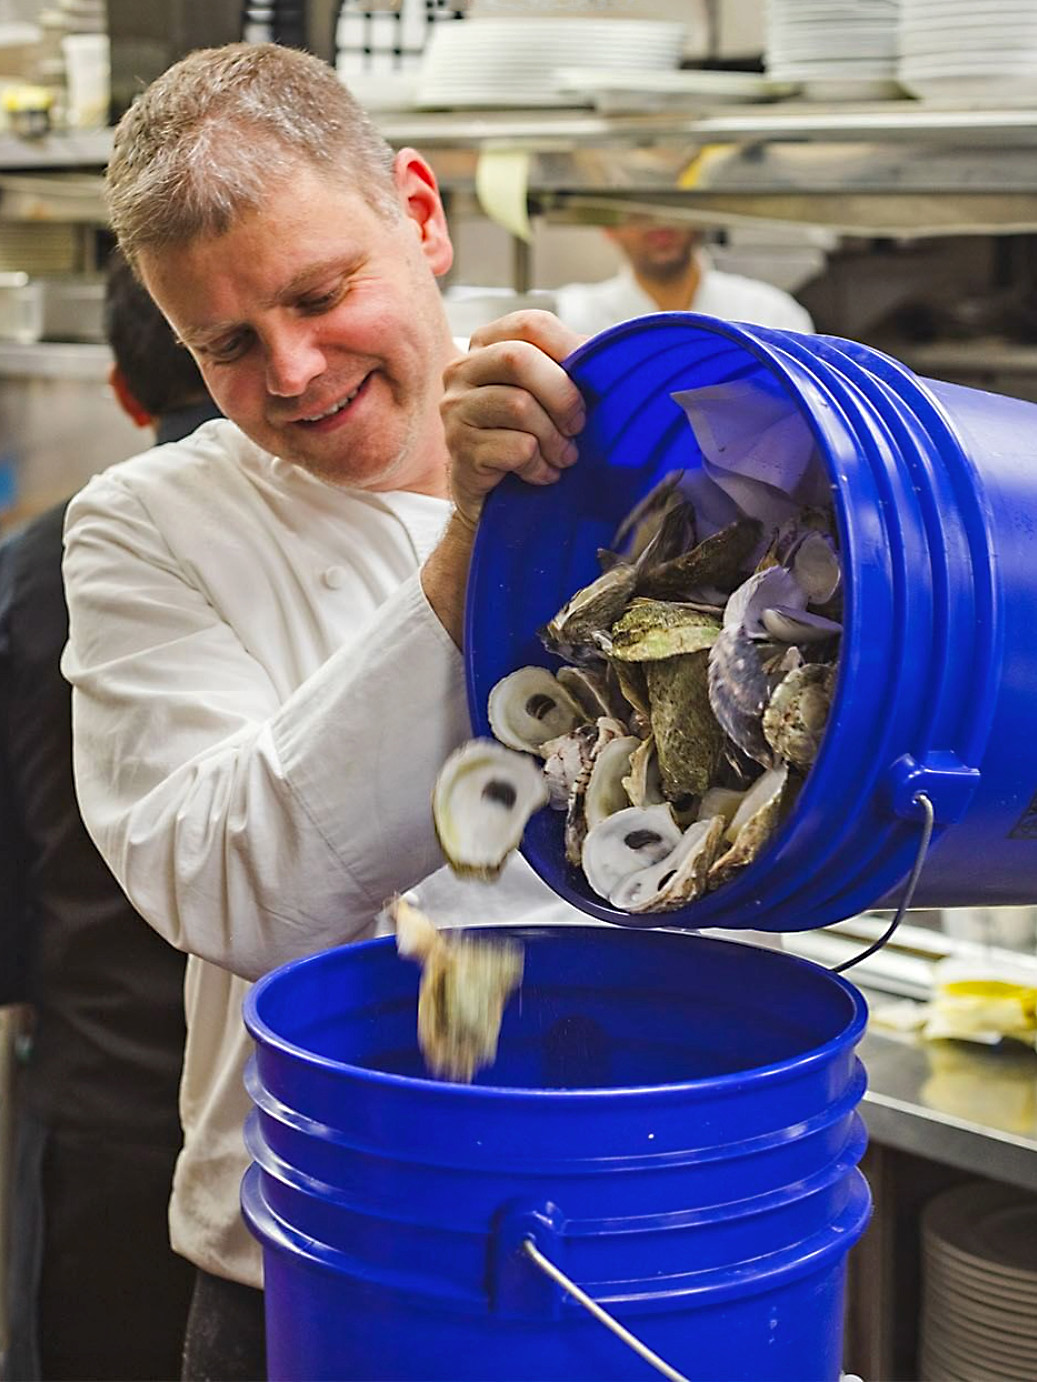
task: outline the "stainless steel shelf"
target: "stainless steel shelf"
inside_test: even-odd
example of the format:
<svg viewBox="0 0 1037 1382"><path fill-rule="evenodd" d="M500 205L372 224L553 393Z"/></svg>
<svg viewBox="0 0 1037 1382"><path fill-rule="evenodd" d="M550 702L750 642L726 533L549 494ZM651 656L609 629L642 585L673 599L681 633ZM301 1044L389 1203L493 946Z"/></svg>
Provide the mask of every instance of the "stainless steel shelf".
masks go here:
<svg viewBox="0 0 1037 1382"><path fill-rule="evenodd" d="M528 152L527 191L534 211L557 220L602 223L635 206L664 209L711 225L761 221L820 226L843 233L914 238L944 235L1037 232L1037 109L964 110L933 108L907 100L861 106L825 106L795 101L722 110L606 115L580 109L378 113L377 123L393 145L415 145L427 153L445 190L460 195L474 194L480 160L500 148ZM0 171L26 173L103 167L111 151L111 130L30 140L0 137Z"/></svg>

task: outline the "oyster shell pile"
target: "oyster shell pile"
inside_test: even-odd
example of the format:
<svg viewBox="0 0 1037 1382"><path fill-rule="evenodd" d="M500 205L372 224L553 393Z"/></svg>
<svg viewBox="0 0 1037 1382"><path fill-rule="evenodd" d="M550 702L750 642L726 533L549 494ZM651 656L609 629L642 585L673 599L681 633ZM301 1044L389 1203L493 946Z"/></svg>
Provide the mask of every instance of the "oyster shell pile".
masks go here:
<svg viewBox="0 0 1037 1382"><path fill-rule="evenodd" d="M566 861L582 870L592 890L619 910L646 913L674 911L733 878L757 857L787 813L819 750L834 695L842 613L841 567L831 511L782 499L780 522L743 514L697 541L698 514L675 476L666 479L619 528L615 550L600 553L602 575L572 596L540 633L546 648L564 662L555 673L543 667L522 667L497 683L488 699L492 732L518 759L539 759L549 805L565 814ZM462 851L446 857L460 871L468 867Z"/></svg>

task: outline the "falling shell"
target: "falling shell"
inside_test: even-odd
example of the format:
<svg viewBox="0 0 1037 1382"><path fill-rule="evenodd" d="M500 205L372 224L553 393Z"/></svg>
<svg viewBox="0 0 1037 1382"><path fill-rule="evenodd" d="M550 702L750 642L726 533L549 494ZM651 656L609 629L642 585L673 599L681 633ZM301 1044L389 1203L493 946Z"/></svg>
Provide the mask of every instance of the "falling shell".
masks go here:
<svg viewBox="0 0 1037 1382"><path fill-rule="evenodd" d="M517 847L530 816L548 802L548 788L538 764L526 754L517 753L489 739L475 739L461 746L448 757L436 779L432 803L434 824L441 849L452 870L461 875L489 881L498 876L509 854Z"/></svg>

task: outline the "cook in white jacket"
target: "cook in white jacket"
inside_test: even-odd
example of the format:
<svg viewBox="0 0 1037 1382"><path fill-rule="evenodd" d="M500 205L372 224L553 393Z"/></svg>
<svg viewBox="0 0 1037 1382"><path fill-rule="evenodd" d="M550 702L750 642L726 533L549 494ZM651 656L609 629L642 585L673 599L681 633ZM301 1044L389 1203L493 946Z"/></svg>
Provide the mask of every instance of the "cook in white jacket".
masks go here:
<svg viewBox="0 0 1037 1382"><path fill-rule="evenodd" d="M239 1216L248 1042L240 1014L247 983L283 961L373 933L385 897L420 883L419 897L441 921L583 921L516 861L494 887L461 883L442 872L428 805L438 767L468 733L460 634L469 555L483 497L508 472L549 484L574 460L584 403L559 363L582 339L546 313L522 313L479 332L466 356L451 338L436 280L450 267L452 248L433 172L413 149L393 154L324 62L286 47L246 44L193 53L164 73L120 122L108 175L110 217L124 251L198 364L224 416L183 442L149 451L94 478L68 509L65 568L71 636L62 667L73 685L75 765L81 811L95 842L138 911L188 956L186 999L188 1033L180 1103L184 1135L169 1212L173 1245L199 1269L185 1352L184 1378L264 1376L261 1254Z"/></svg>
<svg viewBox="0 0 1037 1382"><path fill-rule="evenodd" d="M498 888L465 885L441 874L428 803L442 760L469 734L459 636L468 561L482 497L508 470L547 483L572 461L584 406L558 363L581 339L544 313L519 319L466 358L451 338L436 280L451 264L451 245L433 173L412 149L393 155L325 63L289 48L249 44L192 54L160 77L123 119L108 173L111 217L124 250L197 362L225 417L183 442L149 451L94 478L68 509L65 568L71 636L62 667L74 686L75 764L80 805L90 833L138 911L173 944L189 953L186 987L188 1033L180 1103L184 1135L170 1210L173 1246L199 1268L185 1354L185 1377L255 1378L264 1375L260 1252L240 1219L247 1041L240 1008L249 981L290 958L371 934L384 898L427 879L422 897L439 920L582 920L517 861ZM443 418L444 372L458 453L451 505Z"/></svg>
<svg viewBox="0 0 1037 1382"><path fill-rule="evenodd" d="M604 231L627 261L617 275L596 283L570 283L554 291L555 312L573 330L591 336L621 322L659 311L692 311L726 320L806 333L814 331L809 313L786 292L768 283L715 269L702 247L700 232L683 224L669 225L632 217L628 223Z"/></svg>

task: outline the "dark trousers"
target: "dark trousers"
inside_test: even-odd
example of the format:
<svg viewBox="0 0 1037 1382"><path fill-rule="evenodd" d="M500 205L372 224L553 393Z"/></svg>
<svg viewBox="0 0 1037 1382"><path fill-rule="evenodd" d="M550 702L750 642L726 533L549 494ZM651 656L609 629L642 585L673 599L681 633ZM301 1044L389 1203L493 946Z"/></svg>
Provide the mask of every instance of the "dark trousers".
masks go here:
<svg viewBox="0 0 1037 1382"><path fill-rule="evenodd" d="M47 1128L22 1111L17 1119L14 1198L9 1265L10 1351L7 1363L8 1382L84 1382L168 1382L179 1375L183 1338L195 1270L169 1248L167 1212L175 1150Z"/></svg>
<svg viewBox="0 0 1037 1382"><path fill-rule="evenodd" d="M264 1298L262 1291L197 1270L189 1314L181 1376L182 1382L266 1382Z"/></svg>

